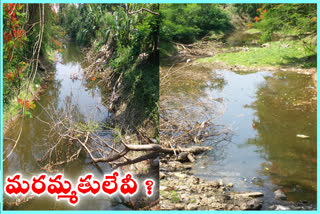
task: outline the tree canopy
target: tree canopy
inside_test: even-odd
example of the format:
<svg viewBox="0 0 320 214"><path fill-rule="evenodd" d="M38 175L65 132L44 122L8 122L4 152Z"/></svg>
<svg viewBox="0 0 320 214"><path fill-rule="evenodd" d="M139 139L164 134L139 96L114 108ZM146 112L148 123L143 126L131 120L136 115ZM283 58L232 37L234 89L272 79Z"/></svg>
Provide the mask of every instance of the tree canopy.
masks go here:
<svg viewBox="0 0 320 214"><path fill-rule="evenodd" d="M161 19L160 34L161 40L168 41L174 41L184 43L191 43L198 39L202 38L210 32L214 32L216 33L229 31L231 28L231 18L226 12L222 10L218 4L161 4Z"/></svg>

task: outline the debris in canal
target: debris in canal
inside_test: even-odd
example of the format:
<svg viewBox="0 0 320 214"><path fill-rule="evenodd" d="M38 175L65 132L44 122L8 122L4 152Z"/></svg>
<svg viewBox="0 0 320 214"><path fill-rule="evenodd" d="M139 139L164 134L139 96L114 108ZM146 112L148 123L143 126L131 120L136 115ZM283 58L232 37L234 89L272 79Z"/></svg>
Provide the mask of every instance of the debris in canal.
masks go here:
<svg viewBox="0 0 320 214"><path fill-rule="evenodd" d="M116 168L124 172L131 172L141 180L151 179L158 181L159 133L158 121L159 79L158 41L159 37L159 4L79 4L21 4L18 9L15 4L4 4L4 8L15 12L4 13L4 33L12 36L12 30L26 32L18 38L6 37L11 40L4 44L4 78L4 90L5 122L11 118L16 118L8 129L4 139L4 176L8 176L13 170L28 175L40 172L63 173L73 180L82 174L90 172L99 178ZM71 207L66 203L44 197L27 200L16 198L4 197L5 210L18 209L46 210L51 209L65 210L76 209L106 210L151 209L158 209L158 183L156 181L152 187L152 197L143 191L129 197L117 194L112 197L83 197L78 207ZM28 62L23 71L12 72L21 66L22 61ZM15 76L21 72L24 76ZM41 94L35 92L38 87ZM16 98L21 98L20 105ZM33 118L25 118L30 114ZM29 29L24 31L25 26Z"/></svg>
<svg viewBox="0 0 320 214"><path fill-rule="evenodd" d="M211 150L195 156L195 161L188 159L186 153L176 153L172 156L161 155L160 176L160 208L171 210L315 210L317 202L316 166L317 94L312 88L316 87L317 26L311 17L316 17L316 5L299 4L295 5L285 4L274 4L180 5L166 4L162 9L164 24L160 25L163 35L160 46L160 144L173 148L178 146L189 147L196 144L200 146L212 146ZM236 198L235 195L251 195L256 193L261 197L256 199ZM211 22L201 26L197 21L210 14L216 14L208 18ZM207 122L208 126L195 132L201 122ZM180 14L179 20L173 18L174 11ZM286 196L277 194L277 189L282 189ZM233 185L218 185L220 180ZM293 18L288 11L294 12L297 16ZM311 143L305 144L300 139L306 139ZM306 17L298 8L307 13L310 17ZM210 29L210 23L217 23ZM301 33L293 29L301 28ZM302 33L308 27L308 33ZM199 157L208 156L205 160ZM187 21L191 17L194 22ZM307 25L301 23L306 20ZM213 22L218 17L219 21Z"/></svg>

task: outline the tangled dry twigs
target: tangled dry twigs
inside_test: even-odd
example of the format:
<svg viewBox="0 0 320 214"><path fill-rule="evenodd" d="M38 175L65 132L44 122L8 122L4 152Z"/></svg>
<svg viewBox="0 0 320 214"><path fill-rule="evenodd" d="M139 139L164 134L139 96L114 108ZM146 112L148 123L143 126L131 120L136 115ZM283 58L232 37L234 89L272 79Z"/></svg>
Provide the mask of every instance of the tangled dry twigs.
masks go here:
<svg viewBox="0 0 320 214"><path fill-rule="evenodd" d="M223 105L214 105L219 102L214 98L206 96L204 100L201 96L188 92L187 95L181 91L184 85L192 85L196 78L199 80L196 87L197 87L207 81L204 76L201 78L197 77L192 80L184 80L183 78L187 76L189 71L191 77L197 73L191 70L196 64L180 63L181 64L171 63L170 65L161 67L160 72L160 130L161 144L165 147L173 149L184 145L188 145L199 144L203 142L210 142L209 145L214 146L223 141L228 141L231 135L231 131L228 128L214 124L214 122L219 116L223 114ZM180 85L175 81L180 80Z"/></svg>
<svg viewBox="0 0 320 214"><path fill-rule="evenodd" d="M50 172L58 169L58 167L75 160L84 152L89 162L95 164L103 162L108 164L115 169L126 165L138 163L147 160L156 159L159 155L159 153L171 153L180 152L197 153L209 150L209 147L201 147L197 146L189 148L170 148L159 145L151 139L147 139L147 137L137 130L136 134L141 137L136 139L146 139L137 141L128 136L124 137L121 130L105 128L103 124L98 124L92 121L81 122L76 119L77 117L72 105L70 105L62 112L54 109L54 108L46 110L46 114L50 114L50 122L44 121L37 117L40 122L44 123L50 127L48 139L55 139L47 144L48 150L38 162L43 170ZM141 152L138 156L128 157L128 152Z"/></svg>

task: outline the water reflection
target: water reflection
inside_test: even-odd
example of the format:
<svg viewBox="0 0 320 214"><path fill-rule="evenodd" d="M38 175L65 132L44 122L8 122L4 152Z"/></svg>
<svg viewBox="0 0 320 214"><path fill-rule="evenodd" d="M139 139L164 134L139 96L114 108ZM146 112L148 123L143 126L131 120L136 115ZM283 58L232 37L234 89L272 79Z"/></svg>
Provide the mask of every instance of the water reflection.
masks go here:
<svg viewBox="0 0 320 214"><path fill-rule="evenodd" d="M214 73L211 72L211 68L204 66L200 64L196 65L193 65L185 63L178 63L173 66L165 64L161 66L162 73L170 73L170 75L163 77L162 85L160 89L160 94L164 96L175 96L177 95L186 97L188 99L193 98L191 99L197 100L198 98L202 98L207 95L204 90L209 87L213 89L216 88L222 88L225 83L225 79L223 78L215 77Z"/></svg>
<svg viewBox="0 0 320 214"><path fill-rule="evenodd" d="M295 201L304 200L316 202L316 99L316 94L312 84L311 77L303 74L279 72L280 73L264 72L248 73L244 72L216 71L217 74L224 78L227 83L222 90L207 88L206 92L212 96L223 97L224 103L227 107L220 124L232 124L235 135L232 139L232 143L225 147L222 155L218 158L214 155L209 154L209 157L204 161L212 163L204 167L201 159L195 171L208 179L219 178L236 183L235 189L243 191L251 190L264 192L269 201L273 201L273 191L280 188L287 194L289 200ZM296 134L303 134L311 137L307 139L297 138ZM204 172L209 169L209 173Z"/></svg>
<svg viewBox="0 0 320 214"><path fill-rule="evenodd" d="M69 42L71 43L67 43L66 47L63 51L65 52L62 55L62 57L63 63L67 64L70 63L75 64L79 63L79 59L82 59L83 55L83 52L81 50L80 46L79 46L75 43Z"/></svg>
<svg viewBox="0 0 320 214"><path fill-rule="evenodd" d="M108 111L103 102L102 93L98 86L89 84L82 78L83 72L80 63L82 54L80 48L74 44L68 44L62 55L56 54L55 59L56 63L55 67L56 69L54 77L43 87L47 89L41 94L40 99L36 104L37 106L33 112L33 118L19 119L7 133L4 137L4 151L10 151L13 147L13 141L9 139L16 139L19 134L21 122L23 126L20 140L11 156L3 163L4 169L4 177L17 173L21 173L25 178L30 179L33 175L43 172L41 164L37 161L47 152L49 144L54 142L55 138L49 135L50 128L47 124L40 121L50 121L51 117L46 113L56 111L61 117L67 109L72 108L72 120L79 122L92 121L100 122L105 121L108 117ZM115 197L111 198L101 194L94 198L90 197L85 197L81 198L81 203L75 207L70 206L66 201L57 201L52 197L41 197L23 204L17 208L14 204L11 206L6 203L4 209L30 209L37 210L60 209L89 209L93 210L100 209L129 209L122 205L119 197ZM112 171L108 164L102 164L94 165L90 163L89 159L85 153L80 153L80 158L72 162L65 165L61 171L69 179L75 183L77 178L81 175L90 172L94 174L96 178L102 180L104 174ZM13 200L5 195L4 201L9 202ZM77 79L69 78L73 75L78 75ZM71 148L60 148L64 152ZM107 141L109 136L103 136Z"/></svg>
<svg viewBox="0 0 320 214"><path fill-rule="evenodd" d="M290 200L296 201L300 199L315 201L316 197L316 164L317 160L316 141L317 137L316 128L316 101L311 99L315 98L315 92L310 83L310 77L303 75L299 75L292 73L273 73L272 77L268 76L265 83L259 86L256 102L250 106L255 112L256 119L252 120L252 125L258 133L257 137L248 139L247 144L258 146L260 153L268 162L259 173L270 177L272 183L282 188ZM311 138L306 139L302 139L295 136L298 134L303 134Z"/></svg>
<svg viewBox="0 0 320 214"><path fill-rule="evenodd" d="M284 72L248 72L204 69L201 65L183 67L182 63L172 67L163 65L164 69L173 71L180 69L177 73L171 76L170 82L163 87L161 96L179 97L180 105L186 104L200 100L206 100L211 102L210 109L224 108L223 117L215 117L213 123L225 126L231 126L234 133L231 142L220 145L199 158L193 169L196 175L209 180L222 179L226 182L234 182L236 191L262 191L265 195L265 208L275 201L273 191L280 188L287 194L289 201L307 200L316 204L316 145L317 141L316 130L316 94L311 77L303 74ZM303 134L311 137L307 139L297 138L296 134ZM204 115L193 115L195 121ZM212 145L209 140L203 145ZM217 113L212 110L212 114Z"/></svg>

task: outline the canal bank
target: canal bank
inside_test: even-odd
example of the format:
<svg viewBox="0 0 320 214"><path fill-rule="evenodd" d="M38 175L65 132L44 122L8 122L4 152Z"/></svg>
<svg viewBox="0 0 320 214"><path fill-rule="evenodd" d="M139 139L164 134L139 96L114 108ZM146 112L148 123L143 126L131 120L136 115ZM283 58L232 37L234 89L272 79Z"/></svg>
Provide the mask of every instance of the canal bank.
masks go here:
<svg viewBox="0 0 320 214"><path fill-rule="evenodd" d="M116 144L116 134L110 126L110 120L112 113L108 111L107 102L109 95L105 88L92 79L86 81L82 65L84 53L76 43L68 42L62 54L56 53L53 73L43 86L35 101L36 107L32 112L32 117L18 118L4 136L4 151L13 151L4 164L4 177L19 173L28 179L37 174L45 172L49 174L63 173L64 177L76 184L79 177L91 172L98 179L103 180L105 174L111 173L115 168L109 164L103 162L94 164L86 151L75 144L59 138L59 133L54 128L60 124L67 125L69 121L75 129L90 131L96 138L105 143L104 152L108 152L110 147ZM149 201L156 201L158 195L156 191L152 197L145 198L144 185L139 184L139 193L132 197L124 196L117 194L111 197L101 194L97 195L93 201L91 196L81 198L81 205L74 207L70 206L66 201L56 201L54 197L46 196L39 198L32 195L25 197L4 197L4 209L13 210L21 209L28 210L60 209L93 210L125 210L138 209L150 205ZM133 169L117 168L121 175L129 170L140 183L147 178L157 179L156 167L148 168L149 165L155 166L156 163L144 163L145 167L138 172ZM22 133L14 150L14 140L18 138L20 125L22 125ZM99 140L93 140L92 144ZM93 144L89 146L98 146Z"/></svg>
<svg viewBox="0 0 320 214"><path fill-rule="evenodd" d="M165 158L164 163L159 169L162 174L161 187L161 197L165 202L160 205L170 209L208 209L262 209L266 210L303 209L316 209L316 138L316 98L316 88L313 77L316 73L314 68L266 66L254 67L239 65L229 65L221 61L209 62L204 57L215 55L224 51L222 42L204 42L203 46L208 45L208 49L198 51L199 44L184 47L178 45L179 54L171 56L170 60L162 60L160 75L165 78L166 82L160 97L179 97L179 101L173 102L168 107L167 102L163 102L162 108L170 108L179 113L187 109L194 112L192 116L194 123L206 121L197 109L212 109L212 111L202 111L216 116L210 123L217 126L216 130L229 130L232 136L224 140L200 140L200 146L211 146L212 150L195 157L194 163L187 163L190 159L182 161L174 172L170 172L170 165L177 164L178 155L172 160ZM206 197L212 187L195 189L201 198L177 199L192 188L187 179L194 177L207 187L207 183L223 181L221 192ZM236 193L261 193L257 206L242 206L235 200L231 197L225 201L214 200L214 196L223 194L230 195ZM208 199L219 204L211 206L204 202ZM238 47L228 47L228 50L233 49L237 52L245 51ZM197 142L192 140L182 145L187 147ZM171 184L170 179L177 179L178 186ZM187 207L188 203L196 203L191 207ZM183 175L174 175L179 172ZM194 105L191 109L189 104Z"/></svg>

